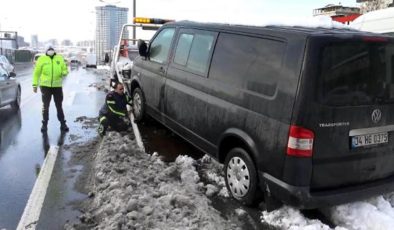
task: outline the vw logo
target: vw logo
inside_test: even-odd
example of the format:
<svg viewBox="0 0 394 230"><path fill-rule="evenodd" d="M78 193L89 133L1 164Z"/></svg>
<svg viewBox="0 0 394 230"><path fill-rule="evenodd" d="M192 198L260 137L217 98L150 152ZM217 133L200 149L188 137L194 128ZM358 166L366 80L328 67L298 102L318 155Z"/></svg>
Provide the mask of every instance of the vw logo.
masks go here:
<svg viewBox="0 0 394 230"><path fill-rule="evenodd" d="M381 119L381 115L382 115L380 110L379 109L375 109L372 113L371 117L373 122L376 123L378 123Z"/></svg>

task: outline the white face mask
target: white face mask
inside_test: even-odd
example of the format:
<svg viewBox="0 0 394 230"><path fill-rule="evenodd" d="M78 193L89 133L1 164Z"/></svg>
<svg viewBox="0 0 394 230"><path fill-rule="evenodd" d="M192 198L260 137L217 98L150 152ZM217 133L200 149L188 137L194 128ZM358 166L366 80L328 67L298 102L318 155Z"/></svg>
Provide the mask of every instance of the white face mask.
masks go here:
<svg viewBox="0 0 394 230"><path fill-rule="evenodd" d="M47 53L47 55L52 56L54 55L55 51L53 50L48 50Z"/></svg>

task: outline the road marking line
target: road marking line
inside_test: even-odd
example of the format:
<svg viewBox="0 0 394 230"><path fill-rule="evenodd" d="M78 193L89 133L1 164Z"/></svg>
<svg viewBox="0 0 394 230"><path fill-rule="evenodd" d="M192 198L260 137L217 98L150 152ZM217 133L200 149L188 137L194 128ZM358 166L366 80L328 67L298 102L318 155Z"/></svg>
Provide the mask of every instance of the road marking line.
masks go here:
<svg viewBox="0 0 394 230"><path fill-rule="evenodd" d="M17 230L23 230L28 229L35 230L38 222L43 204L46 194L49 183L53 170L57 157L59 150L59 146L51 146L43 163L42 167L34 185L32 192L25 207L23 214L20 220L18 225Z"/></svg>
<svg viewBox="0 0 394 230"><path fill-rule="evenodd" d="M129 117L132 124L133 129L136 141L138 146L141 150L145 152L145 150L141 135L140 134L137 124L134 121L134 117L132 112L131 111L131 106L127 105L127 106L129 113Z"/></svg>

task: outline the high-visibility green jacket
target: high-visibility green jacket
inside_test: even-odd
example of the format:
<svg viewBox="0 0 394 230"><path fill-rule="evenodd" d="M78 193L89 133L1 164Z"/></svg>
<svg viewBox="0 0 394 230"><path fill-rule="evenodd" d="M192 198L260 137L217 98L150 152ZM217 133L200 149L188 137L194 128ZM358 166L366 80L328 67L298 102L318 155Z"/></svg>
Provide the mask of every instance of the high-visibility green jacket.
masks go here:
<svg viewBox="0 0 394 230"><path fill-rule="evenodd" d="M48 87L62 87L62 81L64 77L68 74L68 68L65 63L64 58L60 55L55 54L52 59L50 56L44 55L40 56L37 61L35 67L33 75L33 87L41 86Z"/></svg>

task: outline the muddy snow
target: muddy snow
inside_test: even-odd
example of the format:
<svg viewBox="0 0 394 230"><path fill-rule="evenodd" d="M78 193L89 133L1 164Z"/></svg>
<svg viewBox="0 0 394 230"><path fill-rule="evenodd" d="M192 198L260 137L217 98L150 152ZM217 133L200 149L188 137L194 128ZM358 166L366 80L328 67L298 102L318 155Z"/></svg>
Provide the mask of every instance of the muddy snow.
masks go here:
<svg viewBox="0 0 394 230"><path fill-rule="evenodd" d="M210 197L219 196L229 199L222 172L222 166L207 156L197 160L187 156L178 156L174 162L163 162L158 154L150 155L139 150L133 136L125 133L109 132L102 141L94 160L92 188L89 194L90 198L85 202L84 214L79 217L80 223L66 226L66 229L224 229L244 229L238 218L227 218L212 206ZM337 227L333 229L394 229L394 194L373 198L363 201L338 206L322 210L328 219ZM309 219L297 209L285 206L273 212L261 211L261 221L277 229L332 229L330 226L317 219ZM234 210L234 216L240 216L245 215L245 211L241 208ZM205 178L203 183L200 177L202 173ZM204 171L198 172L197 166Z"/></svg>
<svg viewBox="0 0 394 230"><path fill-rule="evenodd" d="M69 229L75 228L116 229L237 229L239 223L223 218L220 213L211 206L206 194L215 194L219 189L214 185L205 185L201 182L195 167L196 161L189 157L183 156L178 157L175 162L167 163L163 162L157 154L149 155L138 150L136 143L130 135L124 135L114 132L109 132L102 142L100 149L96 155L94 173L94 188L90 195L92 199L88 202L87 212L80 217L82 224L65 227Z"/></svg>

